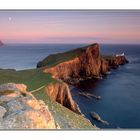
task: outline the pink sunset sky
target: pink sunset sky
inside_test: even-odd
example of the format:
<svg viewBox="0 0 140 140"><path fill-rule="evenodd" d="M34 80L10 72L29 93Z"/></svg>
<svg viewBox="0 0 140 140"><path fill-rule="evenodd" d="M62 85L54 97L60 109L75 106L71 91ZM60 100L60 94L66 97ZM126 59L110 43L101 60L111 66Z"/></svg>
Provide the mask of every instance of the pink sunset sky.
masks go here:
<svg viewBox="0 0 140 140"><path fill-rule="evenodd" d="M95 42L104 43L114 43L121 44L125 43L128 44L140 44L140 11L133 11L0 11L0 40L6 43L91 43Z"/></svg>

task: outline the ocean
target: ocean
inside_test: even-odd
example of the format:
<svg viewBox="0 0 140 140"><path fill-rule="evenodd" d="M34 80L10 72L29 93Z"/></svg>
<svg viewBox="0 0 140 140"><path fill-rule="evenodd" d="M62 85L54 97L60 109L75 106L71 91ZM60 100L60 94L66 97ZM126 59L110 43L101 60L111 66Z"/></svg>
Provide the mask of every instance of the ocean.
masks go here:
<svg viewBox="0 0 140 140"><path fill-rule="evenodd" d="M27 69L36 68L36 66L37 62L43 59L47 56L51 54L53 54L66 51L71 49L74 48L79 47L82 45L80 44L71 44L73 45L67 44L8 44L3 47L0 47L0 68L7 68L19 70Z"/></svg>
<svg viewBox="0 0 140 140"><path fill-rule="evenodd" d="M107 75L104 79L96 81L91 80L85 81L80 84L72 89L73 97L78 104L82 112L91 122L96 124L97 127L104 128L140 128L140 45L120 45L102 44L100 49L102 54L116 54L125 53L129 61L129 63L125 65L121 66L115 70L111 70L110 74ZM52 54L67 51L76 48L81 47L87 44L9 44L4 47L0 47L0 68L13 69L20 70L27 69L36 68L37 62L41 60L50 54ZM109 125L105 125L92 119L89 113L94 111L99 114L101 118L109 123ZM96 95L101 96L101 100L91 99L86 98L78 94L80 90Z"/></svg>

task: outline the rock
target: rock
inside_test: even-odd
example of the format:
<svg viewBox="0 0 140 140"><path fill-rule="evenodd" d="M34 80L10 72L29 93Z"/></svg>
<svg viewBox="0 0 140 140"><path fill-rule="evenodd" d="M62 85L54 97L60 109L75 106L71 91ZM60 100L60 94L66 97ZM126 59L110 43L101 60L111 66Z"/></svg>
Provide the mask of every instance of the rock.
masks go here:
<svg viewBox="0 0 140 140"><path fill-rule="evenodd" d="M50 73L52 74L54 78L61 79L68 82L71 79L84 79L92 76L96 76L100 75L101 59L100 61L99 45L97 44L93 44L89 46L83 51L82 51L81 55L73 59L59 64L53 67L44 69L44 72Z"/></svg>
<svg viewBox="0 0 140 140"><path fill-rule="evenodd" d="M111 68L116 69L119 65L123 65L127 63L128 63L128 61L125 56L116 56L118 57L115 56L111 59L107 59L105 60L109 62L108 63L110 67Z"/></svg>
<svg viewBox="0 0 140 140"><path fill-rule="evenodd" d="M0 92L12 91L10 92L14 91L26 92L28 91L26 91L27 87L27 86L23 84L16 84L12 83L8 83L6 84L0 85Z"/></svg>
<svg viewBox="0 0 140 140"><path fill-rule="evenodd" d="M90 79L98 79L96 80L102 79L104 75L108 74L108 73L112 68L116 68L120 65L122 65L128 63L128 62L125 56L109 56L105 57L100 54L100 45L96 43L95 43L80 49L77 49L67 52L56 55L50 55L52 56L46 58L42 61L40 61L37 65L37 67L42 67L42 69L45 73L49 73L52 74L53 78L63 81L68 84L73 85L78 84L80 81ZM68 86L64 86L61 81L61 83L54 84L50 84L46 89L47 92L50 97L64 106L75 112L76 112L80 113L78 105L73 100L70 92ZM81 93L79 94L88 98L91 98L91 94L85 94ZM102 98L100 96L92 95L92 97L96 98L98 100ZM100 120L101 123L107 124L107 122ZM55 62L54 66L53 64L51 65L52 62ZM72 55L76 55L73 58ZM61 61L61 59L63 60L65 61ZM72 56L72 59L68 59L71 58ZM65 56L64 57L64 58L61 57ZM55 60L58 59L58 61Z"/></svg>
<svg viewBox="0 0 140 140"><path fill-rule="evenodd" d="M54 83L50 84L45 88L46 92L50 97L52 100L56 101L62 105L75 112L79 114L81 114L81 112L78 106L74 100L73 101L72 95L70 91L69 87L66 83L62 82L58 82L60 83Z"/></svg>
<svg viewBox="0 0 140 140"><path fill-rule="evenodd" d="M96 99L96 100L100 100L101 98L101 96L98 96L90 93L84 92L79 92L78 94L87 98L91 99L92 97Z"/></svg>
<svg viewBox="0 0 140 140"><path fill-rule="evenodd" d="M109 70L110 72L111 67L110 69L109 62L102 58L101 61L101 73L102 75L106 75L108 72Z"/></svg>
<svg viewBox="0 0 140 140"><path fill-rule="evenodd" d="M17 129L32 128L32 129L39 128L54 129L58 128L56 125L56 123L47 106L43 101L38 101L32 94L27 92L26 89L27 88L26 85L22 84L18 84L10 83L9 84L5 84L0 86L0 119L0 128L3 129L14 129L19 128Z"/></svg>
<svg viewBox="0 0 140 140"><path fill-rule="evenodd" d="M102 120L100 116L95 112L91 112L90 114L92 118L106 125L108 125L110 124L106 121Z"/></svg>
<svg viewBox="0 0 140 140"><path fill-rule="evenodd" d="M78 95L85 97L89 99L91 99L91 96L90 96L83 92L79 92Z"/></svg>
<svg viewBox="0 0 140 140"><path fill-rule="evenodd" d="M42 62L40 61L38 62L36 67L38 68L42 67Z"/></svg>
<svg viewBox="0 0 140 140"><path fill-rule="evenodd" d="M108 71L110 71L111 68L116 68L120 65L122 65L128 62L125 56L117 56L106 58L102 57L100 54L100 48L99 44L95 43L88 46L84 49L82 49L81 53L76 57L75 58L58 64L52 67L44 67L43 70L44 72L52 74L54 78L63 80L64 81L70 84L76 84L80 81L82 80L86 80L90 78L96 78L94 79L102 78L102 75L106 75Z"/></svg>

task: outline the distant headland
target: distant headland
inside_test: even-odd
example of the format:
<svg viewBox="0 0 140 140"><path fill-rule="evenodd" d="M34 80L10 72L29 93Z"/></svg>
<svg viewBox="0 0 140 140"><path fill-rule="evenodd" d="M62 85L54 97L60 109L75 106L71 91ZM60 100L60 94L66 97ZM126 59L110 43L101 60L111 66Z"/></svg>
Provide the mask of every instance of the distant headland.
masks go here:
<svg viewBox="0 0 140 140"><path fill-rule="evenodd" d="M4 46L4 44L0 39L0 47L3 46Z"/></svg>

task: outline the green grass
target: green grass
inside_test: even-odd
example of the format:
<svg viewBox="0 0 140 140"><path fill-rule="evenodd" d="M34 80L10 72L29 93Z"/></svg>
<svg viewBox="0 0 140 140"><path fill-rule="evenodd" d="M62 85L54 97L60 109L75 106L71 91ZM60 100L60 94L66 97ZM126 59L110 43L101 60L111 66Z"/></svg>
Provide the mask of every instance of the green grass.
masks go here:
<svg viewBox="0 0 140 140"><path fill-rule="evenodd" d="M51 100L47 94L45 93L44 88L43 88L38 91L33 93L34 96L38 99L42 100L48 105L49 109L52 113L56 121L57 121L61 128L65 129L69 128L78 129L94 129L95 127L86 119L84 117L80 116L77 114L66 108L60 104L56 102ZM53 77L49 74L44 73L40 70L42 69L32 69L28 70L17 71L11 70L0 70L0 84L9 83L21 83L26 84L28 88L27 90L29 91L34 90L42 86L46 85L46 86L51 83L54 83L59 82L52 78Z"/></svg>
<svg viewBox="0 0 140 140"><path fill-rule="evenodd" d="M74 59L75 58L81 54L81 53L85 51L87 47L82 47L84 48L78 48L67 52L54 54L52 55L50 55L43 60L41 61L39 65L42 67L44 66L51 67L63 62Z"/></svg>
<svg viewBox="0 0 140 140"><path fill-rule="evenodd" d="M55 119L55 121L59 124L62 129L97 129L97 127L92 125L88 120L81 116L77 114L66 108L60 104L56 102L51 100L46 93L44 93L43 89L38 92L33 93L33 94L37 99L41 99L42 100L48 105L49 109L53 115Z"/></svg>
<svg viewBox="0 0 140 140"><path fill-rule="evenodd" d="M52 78L53 77L49 74L44 73L40 70L42 69L32 69L28 70L17 71L9 70L0 70L0 84L9 83L22 83L27 85L29 91L32 90L36 89L44 85L46 85L50 83L56 82L56 80Z"/></svg>

